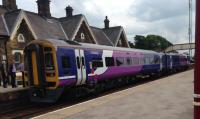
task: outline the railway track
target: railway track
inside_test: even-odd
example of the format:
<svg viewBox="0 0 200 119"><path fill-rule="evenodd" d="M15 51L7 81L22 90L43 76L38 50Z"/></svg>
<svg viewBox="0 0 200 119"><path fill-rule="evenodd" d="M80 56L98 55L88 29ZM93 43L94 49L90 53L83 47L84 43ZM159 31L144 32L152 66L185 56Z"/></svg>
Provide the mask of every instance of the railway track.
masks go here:
<svg viewBox="0 0 200 119"><path fill-rule="evenodd" d="M108 95L112 93L116 92L130 88L147 83L157 79L161 79L169 76L161 76L163 77L155 78L153 78L149 77L144 79L146 80L137 80L137 82L133 83L132 83L118 87L112 88L114 89L104 91L100 94L96 95L89 95L84 97L78 98L74 98L66 99L64 98L62 99L58 102L54 104L36 104L28 102L23 105L14 105L12 106L8 109L2 110L1 108L0 113L0 119L28 119L32 117L36 116L53 111L66 107L71 106L75 104L87 101L93 99L103 96Z"/></svg>

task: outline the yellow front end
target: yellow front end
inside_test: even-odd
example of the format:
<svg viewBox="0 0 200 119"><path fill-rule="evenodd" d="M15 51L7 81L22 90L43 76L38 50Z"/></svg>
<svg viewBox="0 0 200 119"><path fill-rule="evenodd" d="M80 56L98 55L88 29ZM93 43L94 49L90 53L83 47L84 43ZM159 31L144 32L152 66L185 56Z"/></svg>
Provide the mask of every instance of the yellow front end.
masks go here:
<svg viewBox="0 0 200 119"><path fill-rule="evenodd" d="M25 80L29 80L31 88L32 87L37 87L46 86L41 88L51 89L55 89L57 88L59 84L57 59L56 56L56 51L54 47L51 43L43 41L36 41L32 43L31 44L31 45L26 47L25 52L25 76ZM41 85L42 81L44 83L45 81L45 85Z"/></svg>

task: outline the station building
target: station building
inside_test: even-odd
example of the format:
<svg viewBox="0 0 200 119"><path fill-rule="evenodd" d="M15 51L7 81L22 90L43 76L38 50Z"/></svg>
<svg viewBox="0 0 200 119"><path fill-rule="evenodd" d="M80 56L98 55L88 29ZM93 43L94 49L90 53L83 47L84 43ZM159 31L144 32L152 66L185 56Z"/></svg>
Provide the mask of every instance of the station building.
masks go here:
<svg viewBox="0 0 200 119"><path fill-rule="evenodd" d="M90 26L86 18L83 14L79 14L75 15L73 13L73 9L70 5L65 8L66 12L66 16L61 18L57 18L52 16L50 10L50 0L37 0L38 12L36 13L28 11L21 9L19 9L16 3L16 0L2 0L3 5L0 5L0 36L8 36L1 38L0 46L1 50L0 57L9 65L13 59L17 65L23 61L23 50L26 45L32 40L45 39L50 39L67 40L79 42L111 46L116 47L129 47L128 41L124 30L122 26L118 26L110 27L110 22L107 16L104 21L104 28L99 28L92 26Z"/></svg>

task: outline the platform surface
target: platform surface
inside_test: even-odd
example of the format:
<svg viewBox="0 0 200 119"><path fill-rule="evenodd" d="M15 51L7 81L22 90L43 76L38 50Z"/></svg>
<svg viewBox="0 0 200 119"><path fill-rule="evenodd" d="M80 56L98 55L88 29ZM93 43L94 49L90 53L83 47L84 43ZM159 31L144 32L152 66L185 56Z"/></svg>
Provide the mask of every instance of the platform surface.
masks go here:
<svg viewBox="0 0 200 119"><path fill-rule="evenodd" d="M6 87L8 88L3 88L3 86L0 86L0 93L9 93L23 90L26 90L28 88L25 88L21 85L20 84L17 88L13 88L10 86Z"/></svg>
<svg viewBox="0 0 200 119"><path fill-rule="evenodd" d="M13 88L10 86L6 87L8 88L2 88L4 87L0 86L0 103L8 102L14 100L20 99L22 98L26 98L28 94L28 87L24 88L22 88L24 87L20 85L19 84L17 88Z"/></svg>
<svg viewBox="0 0 200 119"><path fill-rule="evenodd" d="M145 84L141 85L125 90L105 96L85 102L68 107L52 112L33 118L36 119L193 119L193 88L194 70L188 71L171 76Z"/></svg>

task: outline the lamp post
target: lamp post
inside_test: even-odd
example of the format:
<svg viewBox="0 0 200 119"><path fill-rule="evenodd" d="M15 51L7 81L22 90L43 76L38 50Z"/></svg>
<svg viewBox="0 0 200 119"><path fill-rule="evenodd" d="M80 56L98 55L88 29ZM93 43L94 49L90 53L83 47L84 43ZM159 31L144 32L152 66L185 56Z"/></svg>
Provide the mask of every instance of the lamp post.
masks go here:
<svg viewBox="0 0 200 119"><path fill-rule="evenodd" d="M191 61L192 50L191 50L192 36L192 0L189 0L189 26L188 30L189 42L190 47L189 48L189 57Z"/></svg>
<svg viewBox="0 0 200 119"><path fill-rule="evenodd" d="M195 33L196 31L195 36L195 67L194 82L194 119L200 119L200 74L199 76L200 72L200 1L198 0L196 0L196 28Z"/></svg>

